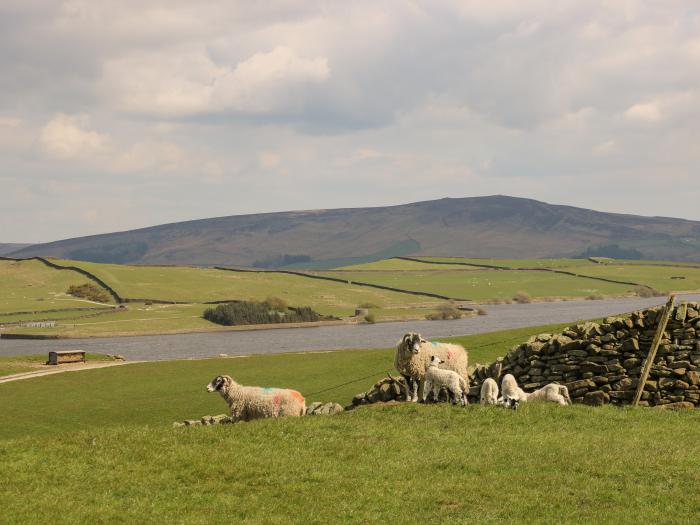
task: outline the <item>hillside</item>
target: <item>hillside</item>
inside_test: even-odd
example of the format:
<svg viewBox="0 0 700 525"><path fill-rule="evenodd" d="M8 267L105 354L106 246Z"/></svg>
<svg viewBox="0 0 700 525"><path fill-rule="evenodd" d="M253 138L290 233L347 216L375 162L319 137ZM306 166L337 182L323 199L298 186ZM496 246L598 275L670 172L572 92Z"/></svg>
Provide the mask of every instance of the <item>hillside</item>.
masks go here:
<svg viewBox="0 0 700 525"><path fill-rule="evenodd" d="M175 223L129 231L84 237L31 246L15 252L13 256L21 257L41 255L99 262L260 266L267 267L296 265L312 267L328 267L365 262L398 255L438 255L509 258L575 257L597 255L624 258L700 261L700 222L670 218L614 214L505 196L492 196L438 200L386 207L301 211L232 216Z"/></svg>
<svg viewBox="0 0 700 525"><path fill-rule="evenodd" d="M11 253L27 247L32 246L29 244L7 243L0 243L0 256L4 256Z"/></svg>

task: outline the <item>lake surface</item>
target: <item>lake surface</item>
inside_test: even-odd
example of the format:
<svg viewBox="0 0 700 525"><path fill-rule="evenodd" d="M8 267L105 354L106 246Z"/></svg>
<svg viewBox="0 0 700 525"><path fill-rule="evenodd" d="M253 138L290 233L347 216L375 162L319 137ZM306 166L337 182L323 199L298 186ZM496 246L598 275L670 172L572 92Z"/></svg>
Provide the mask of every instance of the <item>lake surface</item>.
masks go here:
<svg viewBox="0 0 700 525"><path fill-rule="evenodd" d="M0 340L0 355L47 354L50 350L77 349L98 353L121 354L129 360L153 360L208 357L221 354L240 355L361 348L392 347L407 331L416 331L428 338L475 334L529 326L576 321L614 315L665 303L666 297L651 298L634 298L587 301L583 300L560 302L483 306L489 315L448 321L407 321L366 325L342 325L318 327L145 336L56 340ZM685 300L700 301L700 293L678 296Z"/></svg>

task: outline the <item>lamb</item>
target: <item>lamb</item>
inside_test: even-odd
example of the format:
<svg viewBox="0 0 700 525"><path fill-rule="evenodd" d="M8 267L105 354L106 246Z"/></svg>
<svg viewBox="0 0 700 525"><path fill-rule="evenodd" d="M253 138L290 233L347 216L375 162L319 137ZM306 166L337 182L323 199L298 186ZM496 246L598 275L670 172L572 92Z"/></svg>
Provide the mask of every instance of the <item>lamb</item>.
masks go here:
<svg viewBox="0 0 700 525"><path fill-rule="evenodd" d="M566 386L553 383L545 386L531 393L525 393L517 384L516 380L512 374L507 374L502 381L502 396L499 400L499 404L502 404L511 408L517 408L518 403L522 402L537 401L543 401L556 402L563 406L572 404Z"/></svg>
<svg viewBox="0 0 700 525"><path fill-rule="evenodd" d="M227 403L231 411L231 417L234 422L273 417L294 416L303 416L306 410L305 399L299 392L291 389L267 388L240 385L228 375L221 375L214 378L206 387L208 392L218 391Z"/></svg>
<svg viewBox="0 0 700 525"><path fill-rule="evenodd" d="M433 355L430 363L425 372L425 381L422 398L423 402L425 402L428 392L432 391L435 400L441 388L445 387L451 395L453 404L459 399L462 406L467 405L467 384L465 379L456 372L452 370L440 369L439 365L445 362L437 356Z"/></svg>
<svg viewBox="0 0 700 525"><path fill-rule="evenodd" d="M444 362L444 369L453 370L465 380L468 389L468 354L461 345L428 342L417 333L409 332L397 344L395 356L395 367L405 380L407 384L406 395L406 401L418 402L418 394L421 384L425 379L426 370L433 355L440 357Z"/></svg>
<svg viewBox="0 0 700 525"><path fill-rule="evenodd" d="M555 402L563 406L569 405L572 403L566 386L552 383L544 386L534 392L527 394L526 401L544 401Z"/></svg>
<svg viewBox="0 0 700 525"><path fill-rule="evenodd" d="M497 401L498 404L511 408L516 408L518 403L521 401L526 401L528 396L518 385L513 374L506 374L501 381L501 396Z"/></svg>
<svg viewBox="0 0 700 525"><path fill-rule="evenodd" d="M499 393L498 386L495 380L491 378L486 378L482 384L480 396L480 405L497 405L498 393Z"/></svg>

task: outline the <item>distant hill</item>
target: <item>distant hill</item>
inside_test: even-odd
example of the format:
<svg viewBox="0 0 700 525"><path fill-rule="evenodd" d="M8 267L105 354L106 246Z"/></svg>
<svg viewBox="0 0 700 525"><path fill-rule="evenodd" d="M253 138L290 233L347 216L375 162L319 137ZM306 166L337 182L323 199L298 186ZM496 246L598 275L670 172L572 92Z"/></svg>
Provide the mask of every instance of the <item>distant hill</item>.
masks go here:
<svg viewBox="0 0 700 525"><path fill-rule="evenodd" d="M0 243L0 256L5 256L11 253L27 247L32 246L30 244L8 243Z"/></svg>
<svg viewBox="0 0 700 525"><path fill-rule="evenodd" d="M31 246L15 252L17 256L43 255L98 262L252 266L265 267L291 266L326 267L402 255L447 255L477 257L524 258L600 256L688 261L700 261L700 222L679 219L606 213L574 207L548 204L534 200L504 196L452 198L385 207L301 211L231 216L174 223L123 232L84 237Z"/></svg>

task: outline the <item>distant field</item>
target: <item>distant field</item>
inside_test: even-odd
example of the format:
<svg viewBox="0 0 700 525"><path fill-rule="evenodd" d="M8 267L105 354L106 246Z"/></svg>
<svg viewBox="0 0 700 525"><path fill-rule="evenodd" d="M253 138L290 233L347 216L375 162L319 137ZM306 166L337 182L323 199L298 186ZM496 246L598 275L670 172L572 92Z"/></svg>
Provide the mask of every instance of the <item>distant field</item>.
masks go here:
<svg viewBox="0 0 700 525"><path fill-rule="evenodd" d="M172 429L172 421L225 412L227 407L219 395L207 393L203 386L217 374L228 373L244 383L297 388L309 400L348 402L354 393L364 391L393 367L392 349L382 349L146 363L68 373L0 385L3 409L0 413L0 495L3 523L206 523L214 512L228 523L517 523L694 523L700 510L698 456L700 452L700 411L677 412L528 403L516 411L493 408L403 404L367 407L336 415L261 421L222 426ZM534 327L524 330L495 333L460 339L471 349L472 361L492 359L528 336L554 327Z"/></svg>
<svg viewBox="0 0 700 525"><path fill-rule="evenodd" d="M441 257L426 257L418 256L412 258L423 260L429 262L442 262L481 265L500 266L512 268L547 268L562 269L572 267L597 265L587 259L504 259L482 258Z"/></svg>
<svg viewBox="0 0 700 525"><path fill-rule="evenodd" d="M700 268L685 266L673 267L632 264L607 264L605 265L598 265L578 270L577 273L591 276L608 278L618 280L638 282L659 290L666 291L680 290L679 291L700 289Z"/></svg>
<svg viewBox="0 0 700 525"><path fill-rule="evenodd" d="M507 271L483 270L428 270L420 271L412 270L389 272L384 271L332 272L323 272L323 275L418 291L429 292L456 298L483 301L512 298L519 291L527 292L532 298L555 297L584 297L597 294L610 295L623 295L631 292L632 287L628 286L546 272Z"/></svg>
<svg viewBox="0 0 700 525"><path fill-rule="evenodd" d="M0 312L20 312L95 306L95 303L66 295L66 291L71 284L83 284L89 281L86 277L76 272L64 270L57 270L50 268L38 261L34 260L17 262L0 260Z"/></svg>

